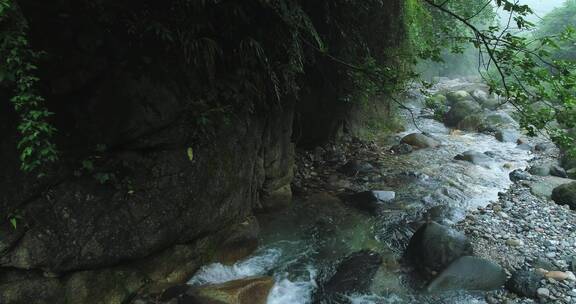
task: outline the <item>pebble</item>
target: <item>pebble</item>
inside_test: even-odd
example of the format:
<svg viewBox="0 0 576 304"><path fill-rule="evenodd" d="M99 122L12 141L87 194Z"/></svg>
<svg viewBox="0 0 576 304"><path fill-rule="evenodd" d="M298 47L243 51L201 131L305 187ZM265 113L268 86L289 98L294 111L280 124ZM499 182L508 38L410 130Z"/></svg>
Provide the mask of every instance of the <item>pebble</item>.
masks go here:
<svg viewBox="0 0 576 304"><path fill-rule="evenodd" d="M550 297L550 290L546 288L538 288L537 293L539 297L548 298Z"/></svg>
<svg viewBox="0 0 576 304"><path fill-rule="evenodd" d="M521 246L524 244L521 240L515 239L508 239L506 242L507 245L510 246L516 247Z"/></svg>

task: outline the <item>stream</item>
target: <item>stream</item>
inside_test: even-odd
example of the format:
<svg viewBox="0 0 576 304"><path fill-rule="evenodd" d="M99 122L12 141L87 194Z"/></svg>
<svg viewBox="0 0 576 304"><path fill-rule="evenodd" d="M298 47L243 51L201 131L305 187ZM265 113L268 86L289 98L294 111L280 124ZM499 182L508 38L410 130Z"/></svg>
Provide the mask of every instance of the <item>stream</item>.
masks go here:
<svg viewBox="0 0 576 304"><path fill-rule="evenodd" d="M446 221L457 222L465 218L466 211L485 206L490 202L498 199L498 193L506 190L511 184L508 173L519 168L525 168L532 157L531 152L517 148L517 143L501 143L493 135L470 132L453 131L431 117L429 110L424 108L424 97L416 90L412 90L407 101L414 114L417 127L413 125L411 115L406 112L402 114L406 122L406 131L395 135L390 141L396 143L407 134L424 131L431 137L441 143L440 147L423 149L404 155L383 154L379 161L379 168L382 179L368 182L370 190L390 190L396 193L395 199L377 216L371 216L320 195L303 200L296 199L291 209L275 214L260 216L261 234L261 246L252 256L231 266L217 264L205 265L188 283L194 285L224 282L259 275L273 275L276 282L268 298L268 304L311 303L319 284L334 273L335 268L342 259L352 253L365 249L376 251L383 256L383 264L379 269L372 284L370 293L346 295L342 303L366 304L371 303L485 303L483 296L466 292L430 295L424 293L405 265L400 262L406 243L412 232L410 225L423 211L435 206L449 206L450 214ZM490 152L490 161L479 165L464 161L453 160L456 155L470 150L481 152ZM433 88L432 92L439 90L456 90L479 85L461 80L445 80Z"/></svg>

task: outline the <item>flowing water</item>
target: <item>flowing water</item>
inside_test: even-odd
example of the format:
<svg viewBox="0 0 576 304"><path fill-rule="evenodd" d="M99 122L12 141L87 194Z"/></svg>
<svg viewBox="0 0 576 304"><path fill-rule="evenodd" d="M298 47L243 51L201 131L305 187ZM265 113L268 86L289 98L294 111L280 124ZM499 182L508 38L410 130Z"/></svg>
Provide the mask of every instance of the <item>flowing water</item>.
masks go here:
<svg viewBox="0 0 576 304"><path fill-rule="evenodd" d="M410 133L424 131L443 144L439 148L418 150L408 155L387 155L380 161L384 179L369 186L374 190L391 190L396 192L396 198L388 210L375 217L364 214L320 196L311 198L304 202L295 202L293 208L284 212L260 218L262 229L261 247L253 256L232 266L214 264L203 267L191 280L189 284L198 285L221 282L258 275L274 275L276 283L268 299L268 304L312 303L314 294L320 282L333 274L336 266L342 258L354 252L364 249L375 250L384 256L384 261L375 278L369 295L348 295L348 302L357 304L380 303L484 303L482 296L468 293L437 295L427 295L420 292L410 276L398 262L410 233L409 224L419 212L437 205L451 206L453 221L463 218L466 210L483 206L498 198L498 193L510 187L509 173L516 168L525 168L531 156L530 152L518 149L516 143L503 143L496 140L493 135L470 133L452 132L441 123L427 117L422 105L423 97L416 94L408 102L416 115L417 126L407 123L407 131L397 134L398 139ZM491 152L492 161L481 165L454 160L454 156L468 150L480 152ZM443 82L436 89L456 89L472 85L461 80ZM411 115L405 114L407 122L412 122Z"/></svg>

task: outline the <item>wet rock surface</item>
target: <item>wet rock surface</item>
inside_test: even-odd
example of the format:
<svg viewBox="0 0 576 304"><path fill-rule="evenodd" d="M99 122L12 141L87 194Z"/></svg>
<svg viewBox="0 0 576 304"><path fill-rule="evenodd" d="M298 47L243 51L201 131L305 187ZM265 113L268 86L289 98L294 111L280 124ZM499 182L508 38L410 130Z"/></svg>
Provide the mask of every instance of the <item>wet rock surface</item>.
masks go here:
<svg viewBox="0 0 576 304"><path fill-rule="evenodd" d="M314 206L293 218L286 219L286 223L295 222L295 227L301 227L304 240L315 240L298 249L307 253L293 257L299 267L292 275L302 280L302 273L309 273L301 265L310 260L320 271L320 276L306 275L304 279L315 292L310 301L332 300L336 303L384 303L397 296L398 303L535 303L576 303L576 285L572 271L576 268L576 223L572 211L549 200L555 187L571 181L554 176L541 176L528 173L529 168L557 163L558 150L540 139L526 138L518 132L517 124L501 104L495 112L481 105L482 120L479 128L471 115L462 115L467 123L485 133L448 130L436 123L427 123L424 131L408 130L384 143L344 137L342 142L330 143L312 151L300 151L297 155L297 169L293 185L296 195ZM372 275L376 263L368 262L367 275L359 285L354 285L358 276L351 269L364 269L360 266L339 268L341 257L351 257L348 248L354 248L353 253L374 251L384 260L379 270ZM451 91L465 90L473 95L468 101L479 103L485 97L459 82L446 83L441 95ZM352 205L348 198L357 194L369 200L368 215ZM352 161L371 164L374 168L363 173L355 168L350 175L341 169ZM499 130L512 130L518 138L500 142L493 135ZM318 260L346 252L327 269ZM394 200L380 199L371 191L380 190L394 192ZM276 286L281 286L283 266L276 274ZM311 243L314 254L312 259L307 251ZM330 289L322 296L330 281L335 282ZM354 278L353 283L342 280L345 276ZM518 271L525 271L535 276L521 273L510 279ZM493 188L504 189L497 195ZM421 294L427 288L433 293ZM483 290L479 294L469 290ZM361 214L356 220L347 220ZM475 184L480 179L486 182Z"/></svg>
<svg viewBox="0 0 576 304"><path fill-rule="evenodd" d="M324 284L320 288L314 303L331 303L340 295L356 293L364 293L369 292L372 281L376 273L383 261L381 256L378 253L370 251L359 251L345 258L338 266L334 275Z"/></svg>
<svg viewBox="0 0 576 304"><path fill-rule="evenodd" d="M473 254L472 246L465 235L449 227L441 225L435 222L431 222L424 225L417 230L411 239L407 249L407 257L422 271L440 271L444 269L455 260L462 256Z"/></svg>
<svg viewBox="0 0 576 304"><path fill-rule="evenodd" d="M439 146L439 142L426 135L419 133L414 133L408 135L403 138L402 137L401 143L410 145L411 146L416 149L430 148L434 148Z"/></svg>
<svg viewBox="0 0 576 304"><path fill-rule="evenodd" d="M431 282L426 289L430 292L436 292L452 290L487 291L498 289L503 286L506 280L506 273L500 266L488 260L471 256L462 256L453 262L435 278Z"/></svg>

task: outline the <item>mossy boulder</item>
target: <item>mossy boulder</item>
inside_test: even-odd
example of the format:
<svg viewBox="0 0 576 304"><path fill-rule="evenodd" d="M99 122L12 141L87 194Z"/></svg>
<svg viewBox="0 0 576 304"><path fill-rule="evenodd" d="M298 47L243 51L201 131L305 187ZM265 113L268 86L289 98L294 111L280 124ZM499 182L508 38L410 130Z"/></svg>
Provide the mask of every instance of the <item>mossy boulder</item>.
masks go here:
<svg viewBox="0 0 576 304"><path fill-rule="evenodd" d="M454 104L461 101L468 100L472 98L470 94L467 91L462 90L449 92L445 96L449 104Z"/></svg>
<svg viewBox="0 0 576 304"><path fill-rule="evenodd" d="M455 103L454 104L445 116L444 121L447 126L452 127L457 127L458 123L465 119L467 116L480 113L482 110L479 104L473 101L469 100L462 100Z"/></svg>
<svg viewBox="0 0 576 304"><path fill-rule="evenodd" d="M552 192L552 198L556 203L570 206L571 209L576 209L576 182L571 182L573 183L569 183L556 187Z"/></svg>

